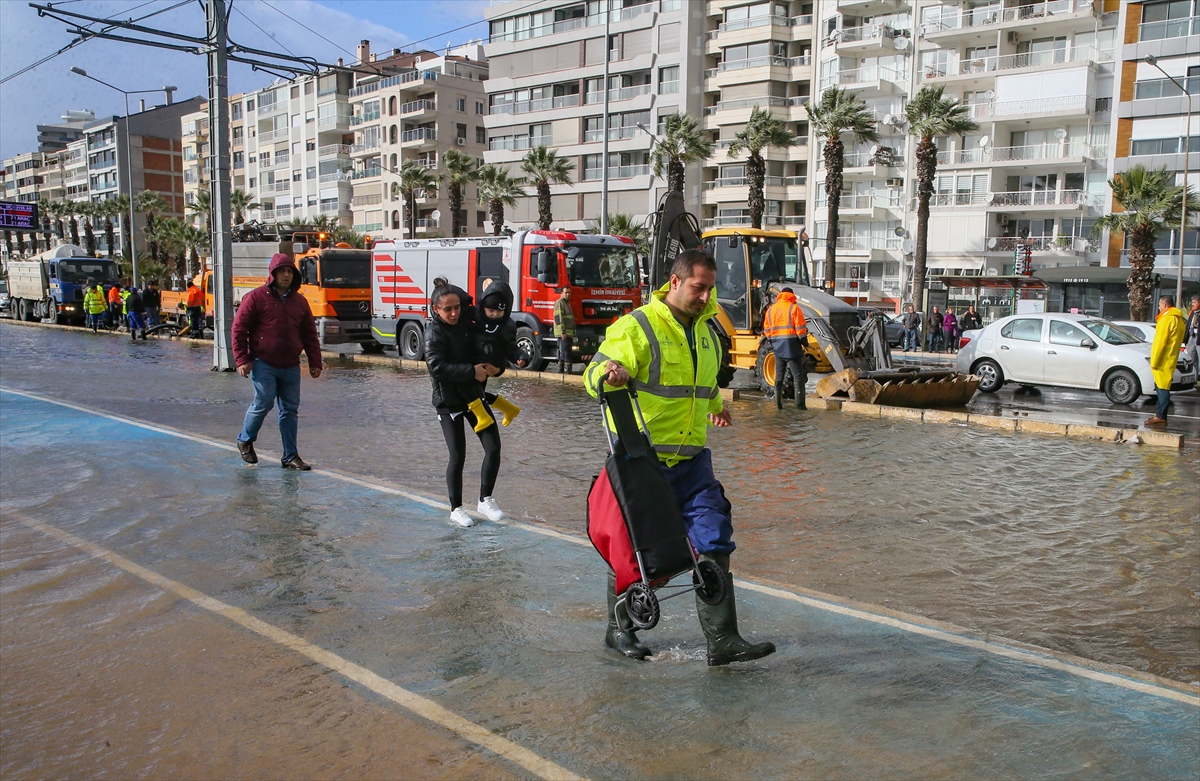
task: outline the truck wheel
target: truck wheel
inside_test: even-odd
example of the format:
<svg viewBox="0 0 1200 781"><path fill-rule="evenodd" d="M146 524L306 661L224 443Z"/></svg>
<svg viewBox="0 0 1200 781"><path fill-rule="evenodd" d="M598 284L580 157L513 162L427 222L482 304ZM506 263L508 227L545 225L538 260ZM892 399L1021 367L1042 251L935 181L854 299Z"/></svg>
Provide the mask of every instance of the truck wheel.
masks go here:
<svg viewBox="0 0 1200 781"><path fill-rule="evenodd" d="M541 354L539 343L533 330L527 326L520 326L517 330L516 340L519 352L528 358L526 369L530 371L540 372L544 370L548 362Z"/></svg>
<svg viewBox="0 0 1200 781"><path fill-rule="evenodd" d="M33 319L30 309L30 302L24 299L19 299L18 308L19 319L23 321L32 321Z"/></svg>
<svg viewBox="0 0 1200 781"><path fill-rule="evenodd" d="M731 345L728 339L723 334L718 336L718 342L720 346L720 364L718 369L717 380L718 387L723 388L727 388L732 381L736 373L736 367L733 366L731 360Z"/></svg>
<svg viewBox="0 0 1200 781"><path fill-rule="evenodd" d="M1104 380L1103 389L1110 402L1114 404L1125 405L1132 404L1141 394L1140 382L1133 372L1125 368L1120 368L1111 372Z"/></svg>
<svg viewBox="0 0 1200 781"><path fill-rule="evenodd" d="M400 329L397 338L401 359L420 361L424 356L424 336L422 326L414 322L407 322Z"/></svg>
<svg viewBox="0 0 1200 781"><path fill-rule="evenodd" d="M376 341L371 341L369 342L364 342L360 343L360 348L364 354L378 354L384 352L384 345Z"/></svg>
<svg viewBox="0 0 1200 781"><path fill-rule="evenodd" d="M60 321L60 314L54 301L52 300L47 300L44 304L46 312L46 322L53 324L58 324Z"/></svg>

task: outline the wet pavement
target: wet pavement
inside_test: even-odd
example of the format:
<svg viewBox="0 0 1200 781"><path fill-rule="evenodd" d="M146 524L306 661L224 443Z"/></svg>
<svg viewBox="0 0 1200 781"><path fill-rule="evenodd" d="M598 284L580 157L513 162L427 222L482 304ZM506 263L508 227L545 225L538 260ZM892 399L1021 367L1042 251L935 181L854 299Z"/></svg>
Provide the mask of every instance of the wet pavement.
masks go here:
<svg viewBox="0 0 1200 781"><path fill-rule="evenodd" d="M756 400L733 403L736 426L709 438L735 512L740 611L747 634L778 641L781 652L756 664L708 670L693 606L669 601L662 625L642 636L656 651L655 662L628 663L601 650L603 564L579 538L586 485L602 460L598 413L579 388L513 380L496 384L525 410L505 435L500 503L524 524L453 529L439 506L444 454L423 372L341 365L303 388L301 453L331 473L298 474L239 464L230 444L250 396L249 382L209 371L208 349L0 325L0 385L168 427L161 432L12 393L0 394L0 576L4 720L0 776L194 775L433 776L551 775L472 748L460 732L421 720L369 686L344 680L213 613L30 528L47 523L336 655L570 772L595 777L1090 776L1191 777L1200 758L1197 690L1136 676L1133 669L1193 684L1199 678L1197 454L885 421L845 421L841 415L780 413ZM1024 652L1022 642L1082 660ZM468 492L480 454L469 445ZM268 424L262 449L278 445ZM238 729L212 729L223 718Z"/></svg>

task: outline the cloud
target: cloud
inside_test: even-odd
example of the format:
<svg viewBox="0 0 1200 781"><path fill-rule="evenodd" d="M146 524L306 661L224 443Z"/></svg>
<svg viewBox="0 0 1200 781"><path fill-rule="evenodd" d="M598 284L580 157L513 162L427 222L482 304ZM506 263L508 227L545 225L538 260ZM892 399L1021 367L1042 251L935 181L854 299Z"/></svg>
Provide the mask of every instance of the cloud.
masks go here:
<svg viewBox="0 0 1200 781"><path fill-rule="evenodd" d="M36 125L57 122L68 109L91 108L100 116L125 113L122 94L70 73L72 65L125 90L151 90L168 84L179 87L176 99L207 95L206 60L201 56L117 42L91 40L0 86L0 158L36 149ZM451 26L459 18L457 14L430 15L433 26L409 37L383 24L308 0L269 0L262 2L235 0L230 21L230 38L244 46L316 58L322 62L353 61L359 40L370 39L374 51L384 51ZM0 0L0 75L8 75L58 50L72 39L62 23L41 17L24 2ZM194 2L147 20L144 24L189 35L203 36L204 24L202 9ZM170 6L169 0L152 0L153 5L132 12L134 0L87 0L65 7L88 15L127 18ZM230 93L267 87L274 77L242 65L230 64ZM161 102L161 95L130 96L134 111L138 97L148 98L147 103ZM464 3L454 10L475 13L475 3ZM348 6L361 11L361 3Z"/></svg>

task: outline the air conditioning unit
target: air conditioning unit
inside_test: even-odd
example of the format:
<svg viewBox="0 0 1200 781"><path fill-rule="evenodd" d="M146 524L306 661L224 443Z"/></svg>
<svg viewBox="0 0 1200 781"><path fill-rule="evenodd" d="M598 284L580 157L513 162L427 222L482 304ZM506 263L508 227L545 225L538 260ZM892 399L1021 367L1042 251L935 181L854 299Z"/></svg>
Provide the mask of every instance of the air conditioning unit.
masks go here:
<svg viewBox="0 0 1200 781"><path fill-rule="evenodd" d="M465 146L468 140L464 137L459 137L455 139L458 146Z"/></svg>
<svg viewBox="0 0 1200 781"><path fill-rule="evenodd" d="M904 179L899 177L894 178L890 178L886 179L886 186L890 188L902 188L904 184Z"/></svg>
<svg viewBox="0 0 1200 781"><path fill-rule="evenodd" d="M469 231L468 227L464 225L465 226L460 226L460 235L464 236L468 235Z"/></svg>
<svg viewBox="0 0 1200 781"><path fill-rule="evenodd" d="M1020 39L1019 34L1015 31L1009 31L1007 35L1007 42L1010 44L1017 44Z"/></svg>

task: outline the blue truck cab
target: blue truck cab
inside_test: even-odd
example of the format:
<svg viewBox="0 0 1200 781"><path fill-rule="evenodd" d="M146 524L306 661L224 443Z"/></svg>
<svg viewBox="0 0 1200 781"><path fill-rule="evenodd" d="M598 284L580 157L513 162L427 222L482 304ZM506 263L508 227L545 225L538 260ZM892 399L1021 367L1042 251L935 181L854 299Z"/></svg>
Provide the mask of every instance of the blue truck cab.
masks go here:
<svg viewBox="0 0 1200 781"><path fill-rule="evenodd" d="M118 264L112 260L90 257L80 248L74 245L62 245L28 260L13 261L9 262L10 311L15 318L53 322L83 323L86 314L83 303L87 282L90 278L103 285L106 291L119 281Z"/></svg>

